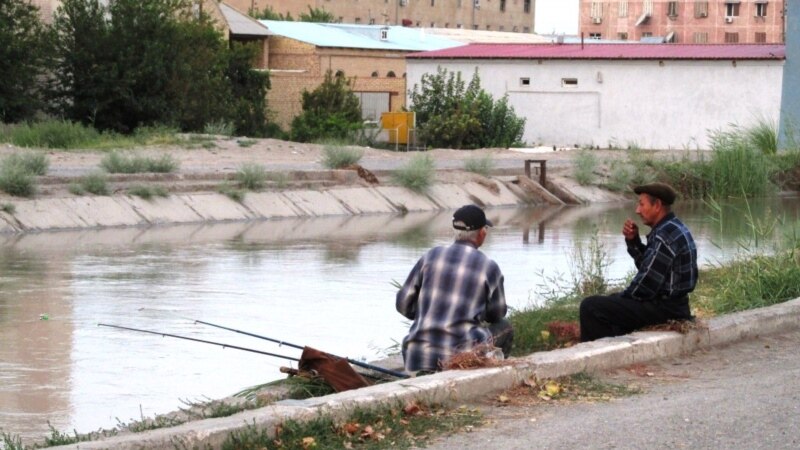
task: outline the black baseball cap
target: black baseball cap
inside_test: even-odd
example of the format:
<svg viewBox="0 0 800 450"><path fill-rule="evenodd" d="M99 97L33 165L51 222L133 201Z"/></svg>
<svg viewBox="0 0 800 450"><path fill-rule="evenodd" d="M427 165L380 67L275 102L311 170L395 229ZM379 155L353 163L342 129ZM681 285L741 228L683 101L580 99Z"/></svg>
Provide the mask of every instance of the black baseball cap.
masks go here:
<svg viewBox="0 0 800 450"><path fill-rule="evenodd" d="M672 205L677 197L677 193L672 186L665 183L656 182L635 187L633 191L637 194L648 194L661 200L665 205Z"/></svg>
<svg viewBox="0 0 800 450"><path fill-rule="evenodd" d="M477 230L486 226L493 226L492 222L487 219L483 210L479 207L475 205L465 205L454 212L453 219L453 229L469 231Z"/></svg>

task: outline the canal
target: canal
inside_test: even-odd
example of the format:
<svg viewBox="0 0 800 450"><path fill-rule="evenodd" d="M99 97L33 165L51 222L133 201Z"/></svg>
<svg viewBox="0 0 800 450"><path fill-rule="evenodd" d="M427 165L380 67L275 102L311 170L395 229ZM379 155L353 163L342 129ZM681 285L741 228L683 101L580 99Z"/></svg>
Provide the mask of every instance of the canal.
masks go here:
<svg viewBox="0 0 800 450"><path fill-rule="evenodd" d="M0 431L20 435L25 439L40 439L49 434L48 421L56 430L87 432L178 409L191 403L228 396L246 387L281 378L279 367L292 365L290 361L188 341L99 327L98 322L165 332L299 357L299 351L215 328L193 324L196 318L358 359L374 360L394 349L409 325L394 309L394 281L402 282L425 249L451 241L450 212L435 214L383 215L207 225L117 229L0 236ZM514 309L541 303L545 292L571 280L575 249L596 238L608 254L607 278L622 280L633 270L621 237L621 222L633 215L633 204L574 207L488 210L488 216L496 224L482 250L498 262L504 273L507 301ZM744 211L766 224L771 216L797 222L800 207L796 197L746 203L733 202L723 205L722 221L710 206L701 202L678 204L676 211L695 233L702 265L716 264L733 256L751 236Z"/></svg>

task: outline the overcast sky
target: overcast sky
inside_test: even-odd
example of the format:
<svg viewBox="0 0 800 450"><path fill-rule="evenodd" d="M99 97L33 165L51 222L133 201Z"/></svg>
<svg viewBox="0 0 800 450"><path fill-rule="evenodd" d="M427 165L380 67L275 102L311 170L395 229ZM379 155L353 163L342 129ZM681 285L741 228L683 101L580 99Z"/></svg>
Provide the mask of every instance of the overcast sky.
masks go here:
<svg viewBox="0 0 800 450"><path fill-rule="evenodd" d="M563 33L569 35L577 35L578 31L579 11L579 0L535 0L535 17L534 32L540 34Z"/></svg>

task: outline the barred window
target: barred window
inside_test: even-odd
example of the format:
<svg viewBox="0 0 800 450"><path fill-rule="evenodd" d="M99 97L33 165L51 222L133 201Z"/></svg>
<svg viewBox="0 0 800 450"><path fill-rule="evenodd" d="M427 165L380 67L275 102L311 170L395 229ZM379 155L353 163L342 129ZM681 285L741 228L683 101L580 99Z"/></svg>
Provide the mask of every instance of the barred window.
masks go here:
<svg viewBox="0 0 800 450"><path fill-rule="evenodd" d="M643 12L644 14L648 14L652 16L653 12L653 0L644 0L643 5Z"/></svg>
<svg viewBox="0 0 800 450"><path fill-rule="evenodd" d="M708 33L706 32L695 32L694 35L694 43L699 44L703 44L708 43Z"/></svg>
<svg viewBox="0 0 800 450"><path fill-rule="evenodd" d="M669 1L667 4L667 16L672 17L677 17L678 15L678 2L676 1Z"/></svg>
<svg viewBox="0 0 800 450"><path fill-rule="evenodd" d="M708 17L708 1L695 1L694 8L694 14L695 18L704 18Z"/></svg>
<svg viewBox="0 0 800 450"><path fill-rule="evenodd" d="M766 32L756 32L754 42L757 43L766 43L767 41L766 36Z"/></svg>
<svg viewBox="0 0 800 450"><path fill-rule="evenodd" d="M626 0L620 0L619 3L618 12L618 16L622 18L627 17L628 15L628 1Z"/></svg>
<svg viewBox="0 0 800 450"><path fill-rule="evenodd" d="M599 1L593 1L591 5L591 17L594 19L602 18L603 14L603 3Z"/></svg>
<svg viewBox="0 0 800 450"><path fill-rule="evenodd" d="M739 41L739 33L737 32L725 32L724 38L724 42L727 43L738 43Z"/></svg>

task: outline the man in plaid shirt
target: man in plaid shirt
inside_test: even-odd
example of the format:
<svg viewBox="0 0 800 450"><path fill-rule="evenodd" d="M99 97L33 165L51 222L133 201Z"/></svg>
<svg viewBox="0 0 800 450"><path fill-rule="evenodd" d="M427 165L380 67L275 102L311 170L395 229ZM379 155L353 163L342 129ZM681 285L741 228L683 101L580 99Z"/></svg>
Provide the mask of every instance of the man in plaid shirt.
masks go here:
<svg viewBox="0 0 800 450"><path fill-rule="evenodd" d="M644 223L652 228L647 237L647 246L641 242L637 225L630 218L624 223L623 230L628 252L633 258L638 271L630 284L623 292L606 296L592 296L583 300L580 306L581 341L590 341L604 337L621 335L649 325L664 323L670 320L684 320L692 318L689 306L688 294L694 290L698 276L696 245L689 230L670 209L677 195L672 187L661 182L635 187L634 192L640 196L636 212L641 217Z"/></svg>
<svg viewBox="0 0 800 450"><path fill-rule="evenodd" d="M497 264L478 250L485 240L489 227L493 226L480 208L474 205L467 205L457 210L452 218L455 231L455 242L448 246L439 246L428 251L415 265L396 297L396 310L413 322L408 335L403 339L402 350L406 370L410 372L426 373L441 370L444 362L456 353L467 351L480 344L488 343L501 348L505 356L509 356L513 338L513 331L509 322L504 319L507 309L504 295L503 276Z"/></svg>

